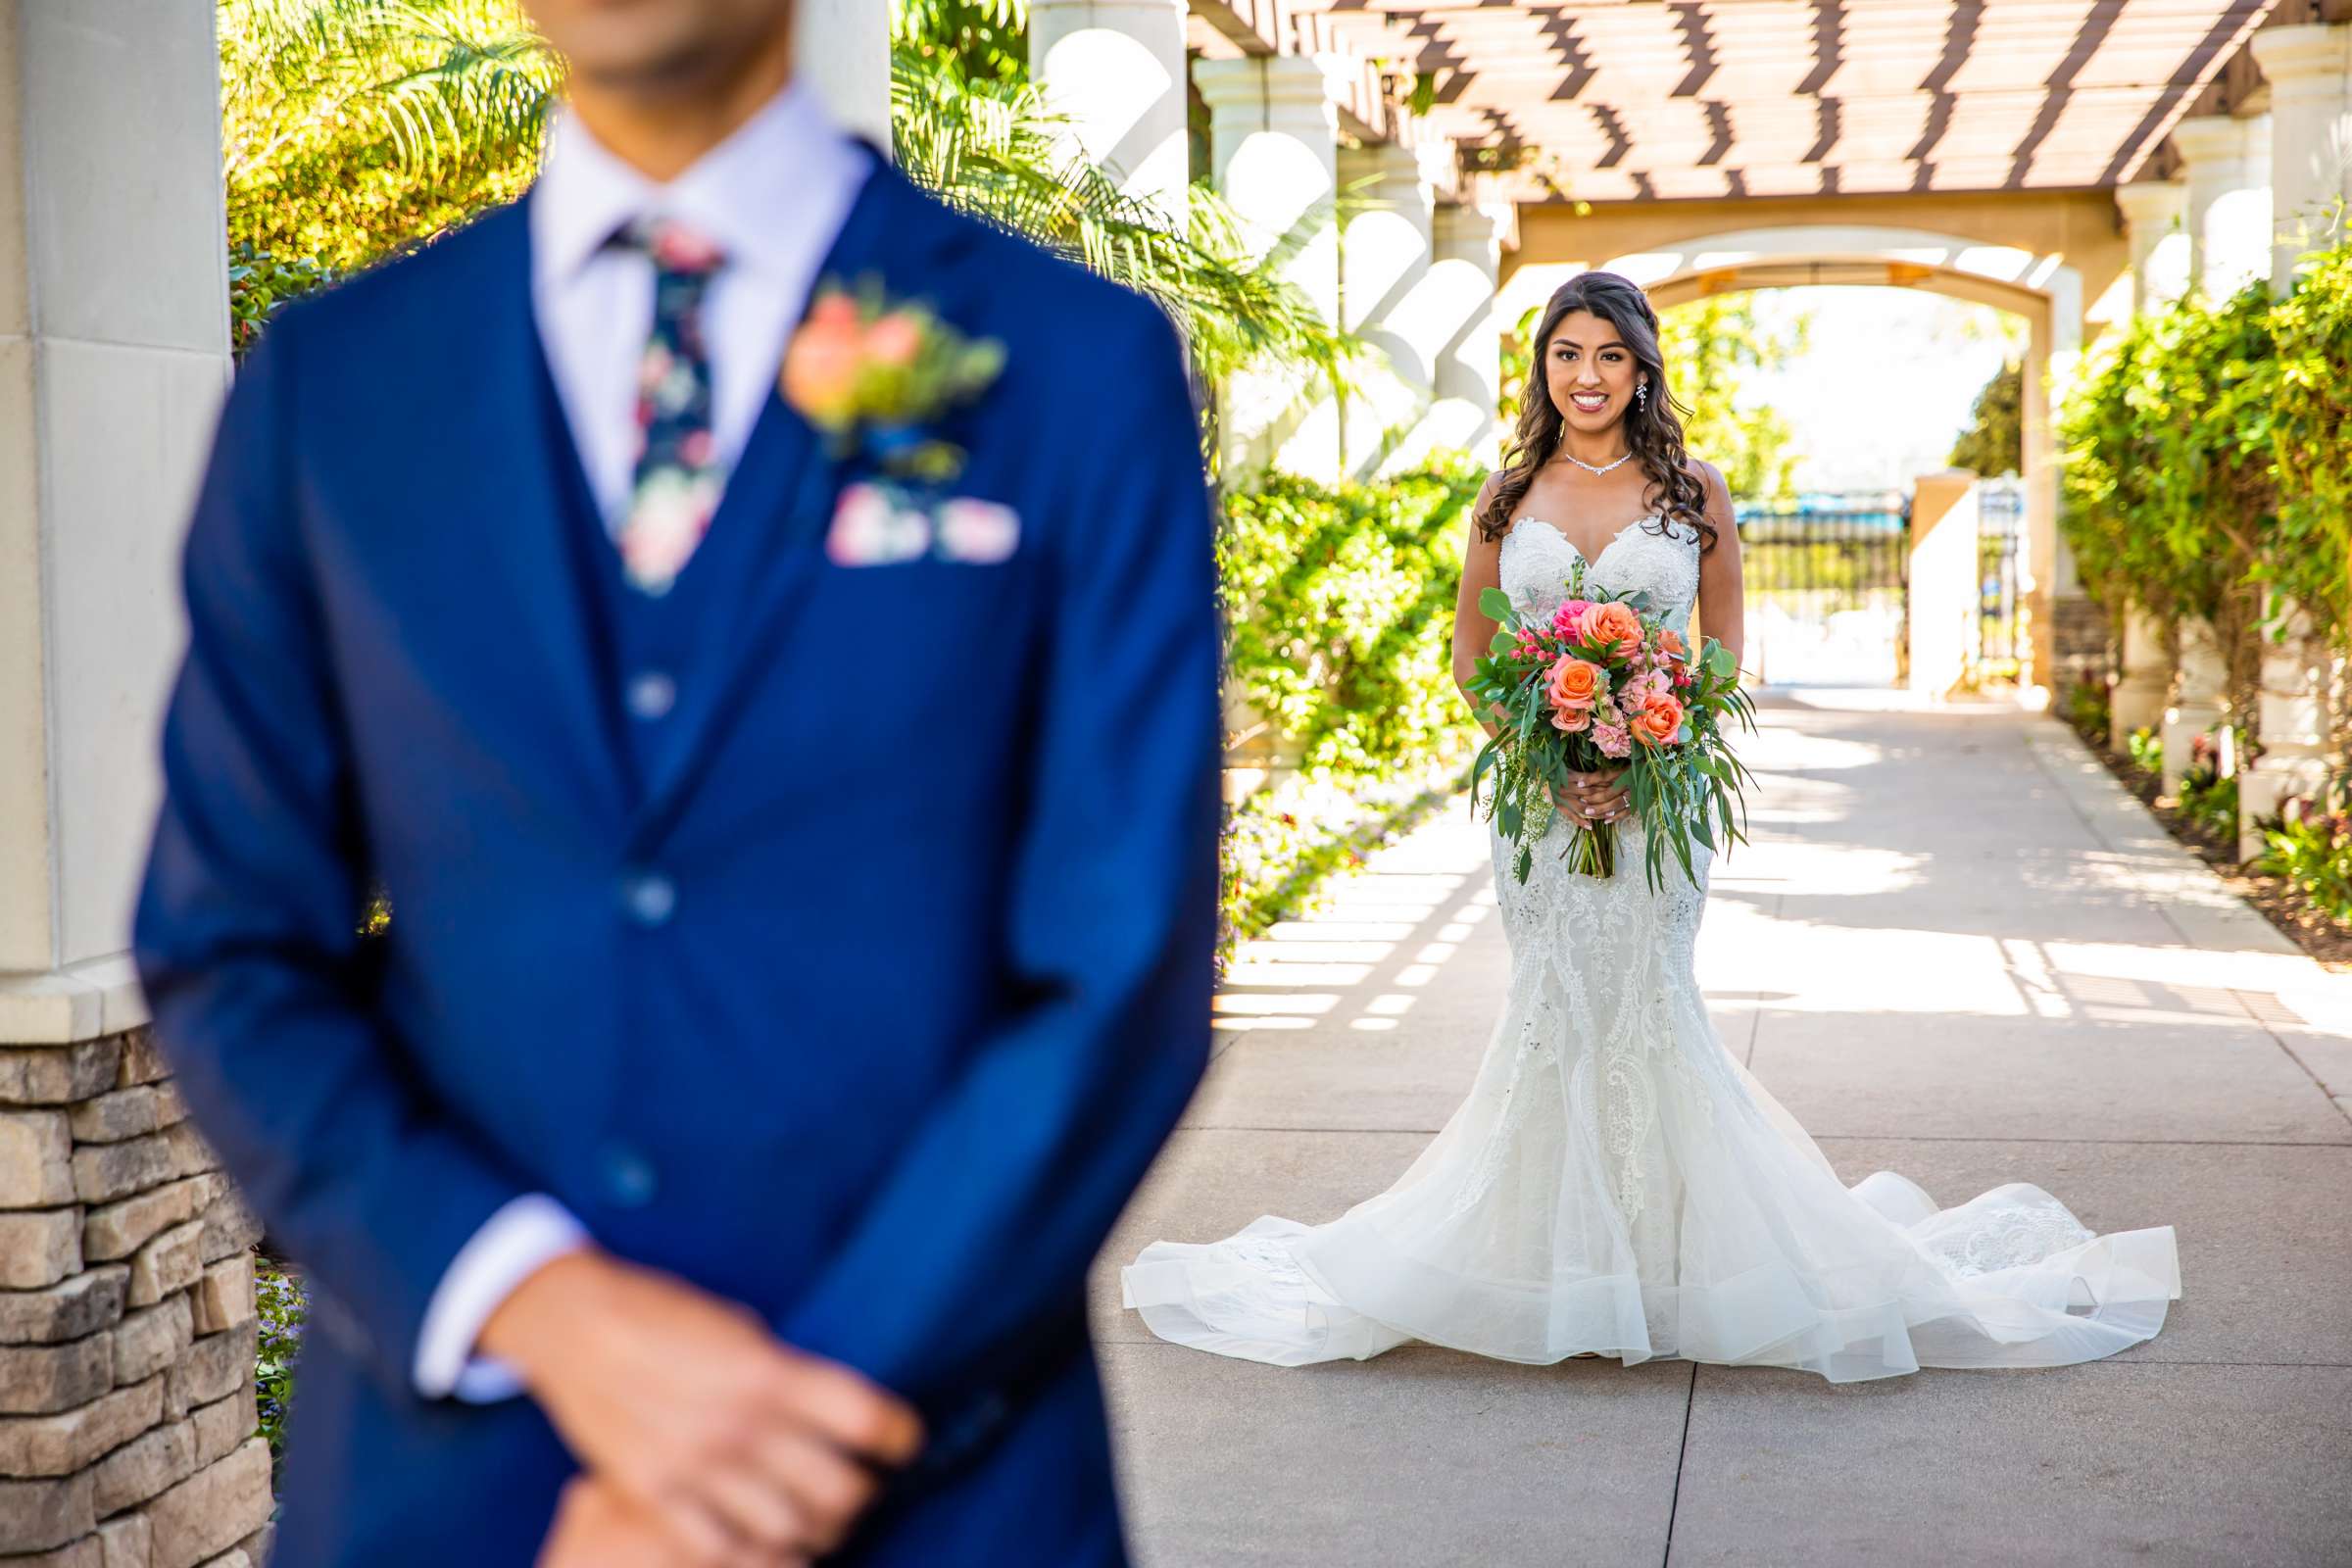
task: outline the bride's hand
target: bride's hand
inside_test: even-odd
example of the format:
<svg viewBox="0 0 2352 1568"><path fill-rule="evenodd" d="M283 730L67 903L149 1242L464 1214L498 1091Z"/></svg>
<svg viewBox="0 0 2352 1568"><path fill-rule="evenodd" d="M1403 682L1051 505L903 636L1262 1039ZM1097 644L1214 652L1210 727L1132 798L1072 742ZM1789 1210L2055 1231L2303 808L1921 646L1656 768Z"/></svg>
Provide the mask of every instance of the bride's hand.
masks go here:
<svg viewBox="0 0 2352 1568"><path fill-rule="evenodd" d="M1564 815L1581 825L1610 823L1623 819L1629 809L1626 792L1621 783L1625 767L1614 766L1588 773L1570 773L1568 784L1554 790L1555 805Z"/></svg>

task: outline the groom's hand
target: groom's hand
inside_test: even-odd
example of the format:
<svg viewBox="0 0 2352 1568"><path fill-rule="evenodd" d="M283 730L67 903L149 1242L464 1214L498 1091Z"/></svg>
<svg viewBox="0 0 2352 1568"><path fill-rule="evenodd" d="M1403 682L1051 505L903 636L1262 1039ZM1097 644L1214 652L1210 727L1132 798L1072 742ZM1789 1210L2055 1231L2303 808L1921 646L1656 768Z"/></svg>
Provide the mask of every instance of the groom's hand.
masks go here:
<svg viewBox="0 0 2352 1568"><path fill-rule="evenodd" d="M479 1336L480 1351L514 1366L584 1467L656 1515L680 1548L673 1560L714 1565L820 1554L838 1544L877 1493L872 1465L904 1465L921 1446L920 1422L911 1408L851 1369L789 1349L751 1310L672 1277L589 1250L563 1256L534 1273L505 1300Z"/></svg>
<svg viewBox="0 0 2352 1568"><path fill-rule="evenodd" d="M637 1504L610 1483L585 1474L572 1480L564 1491L555 1521L537 1558L535 1568L670 1568L678 1559L679 1544L651 1511ZM807 1568L811 1560L807 1554L744 1551L736 1557L750 1568Z"/></svg>

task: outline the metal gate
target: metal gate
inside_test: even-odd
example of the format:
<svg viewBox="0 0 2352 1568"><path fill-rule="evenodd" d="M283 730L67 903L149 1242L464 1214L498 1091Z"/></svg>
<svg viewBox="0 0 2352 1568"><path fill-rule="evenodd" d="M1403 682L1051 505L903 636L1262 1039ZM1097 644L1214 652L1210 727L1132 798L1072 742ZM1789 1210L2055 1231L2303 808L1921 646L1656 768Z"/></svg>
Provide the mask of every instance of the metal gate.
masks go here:
<svg viewBox="0 0 2352 1568"><path fill-rule="evenodd" d="M1763 680L1776 684L1889 685L1903 677L1905 593L1909 535L1909 499L1902 491L1810 494L1788 502L1741 503L1737 507L1744 569L1746 664Z"/></svg>
<svg viewBox="0 0 2352 1568"><path fill-rule="evenodd" d="M1979 612L1977 644L1972 662L1972 675L1978 683L2014 682L2021 672L2024 651L2020 638L2019 561L2024 530L2025 499L2023 486L2016 481L1991 480L1977 485L1979 543Z"/></svg>

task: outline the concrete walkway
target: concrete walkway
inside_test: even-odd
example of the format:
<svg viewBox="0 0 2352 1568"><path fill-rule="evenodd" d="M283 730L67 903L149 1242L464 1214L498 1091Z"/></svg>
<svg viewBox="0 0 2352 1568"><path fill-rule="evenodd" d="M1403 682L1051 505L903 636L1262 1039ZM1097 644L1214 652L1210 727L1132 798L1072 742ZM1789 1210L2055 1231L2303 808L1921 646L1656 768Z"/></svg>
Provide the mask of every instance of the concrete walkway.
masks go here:
<svg viewBox="0 0 2352 1568"><path fill-rule="evenodd" d="M1467 1090L1508 972L1481 828L1452 812L1345 885L1332 908L1256 943L1232 974L1212 1075L1097 1268L1095 1303L1136 1549L1145 1565L1690 1564L2317 1564L2352 1562L2352 988L2302 956L2166 836L2055 721L1994 707L1916 710L1887 693L1777 695L1747 755L1764 778L1749 845L1718 868L1698 964L1722 1038L1810 1130L1848 1182L1889 1166L1951 1204L2009 1179L2046 1185L2097 1230L2177 1226L2186 1292L2158 1339L2111 1361L2055 1371L1945 1372L1837 1389L1791 1372L1586 1361L1530 1369L1415 1346L1372 1362L1282 1371L1156 1343L1118 1303L1113 1267L1151 1239L1213 1240L1267 1212L1320 1222L1392 1182Z"/></svg>

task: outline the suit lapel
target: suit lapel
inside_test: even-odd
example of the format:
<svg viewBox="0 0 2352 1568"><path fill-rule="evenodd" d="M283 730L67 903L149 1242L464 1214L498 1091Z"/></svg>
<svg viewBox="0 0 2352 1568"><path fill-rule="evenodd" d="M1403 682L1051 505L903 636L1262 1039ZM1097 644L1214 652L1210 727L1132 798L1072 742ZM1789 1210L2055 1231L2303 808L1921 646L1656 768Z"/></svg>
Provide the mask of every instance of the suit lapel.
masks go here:
<svg viewBox="0 0 2352 1568"><path fill-rule="evenodd" d="M453 370L445 384L471 407L448 426L470 433L479 443L457 471L470 471L466 507L480 521L467 540L479 553L479 578L499 599L502 614L510 615L508 646L534 691L534 705L561 733L562 754L545 760L559 771L558 785L619 815L624 808L625 749L609 692L609 661L577 554L583 530L596 528L595 511L540 342L531 299L528 232L520 204L484 218L478 225L478 275L463 280L464 295L485 303L480 335L458 341L473 346L479 363Z"/></svg>
<svg viewBox="0 0 2352 1568"><path fill-rule="evenodd" d="M651 759L639 841L665 833L754 676L762 668L822 563L821 539L845 476L826 440L772 388L750 443L730 479L702 549L719 549L707 613L697 630L695 657L663 744ZM820 270L820 280L852 284L868 275L885 277L893 293L930 294L936 279L924 276L941 235L940 217L879 157Z"/></svg>

